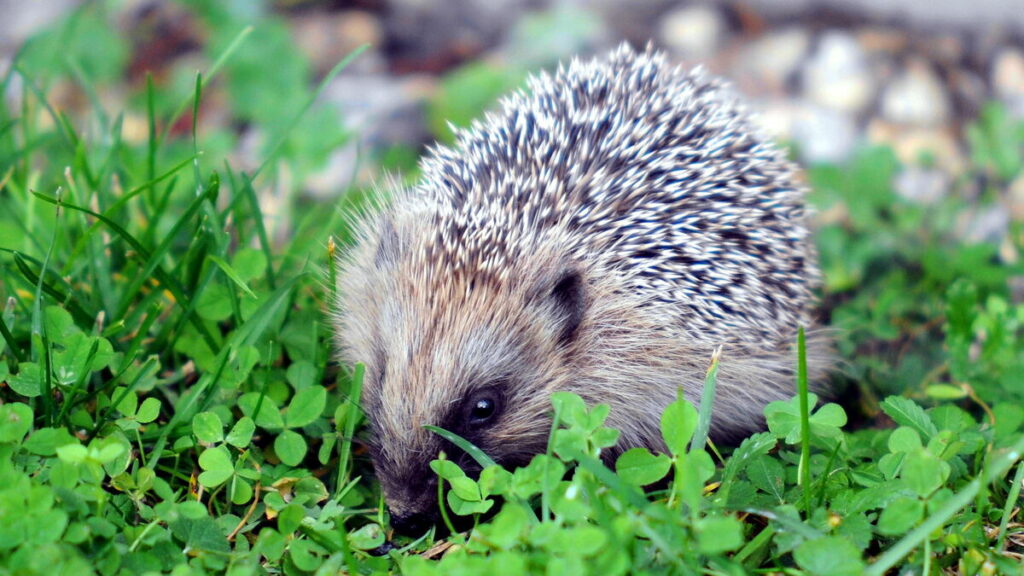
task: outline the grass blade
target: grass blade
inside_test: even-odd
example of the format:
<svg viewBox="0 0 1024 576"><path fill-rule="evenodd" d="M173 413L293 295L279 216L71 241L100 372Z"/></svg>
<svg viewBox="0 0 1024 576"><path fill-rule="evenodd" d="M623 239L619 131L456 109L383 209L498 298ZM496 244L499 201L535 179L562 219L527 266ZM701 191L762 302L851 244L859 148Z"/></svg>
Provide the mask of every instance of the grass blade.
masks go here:
<svg viewBox="0 0 1024 576"><path fill-rule="evenodd" d="M1003 513L999 524L998 539L995 549L998 553L1004 551L1007 530L1010 519L1020 497L1022 486L1024 483L1024 463L1020 463L1017 467L1004 507Z"/></svg>
<svg viewBox="0 0 1024 576"><path fill-rule="evenodd" d="M244 182L242 190L250 204L253 213L252 220L257 232L257 238L259 239L260 247L264 254L266 263L266 273L268 284L271 290L275 288L276 282L271 249L271 244L267 233L263 215L253 184L253 178L243 173L242 176Z"/></svg>
<svg viewBox="0 0 1024 576"><path fill-rule="evenodd" d="M798 472L798 476L801 489L804 508L806 518L810 518L812 512L811 507L810 452L810 440L808 376L805 333L802 325L798 330L798 370L797 381L800 404L801 450Z"/></svg>
<svg viewBox="0 0 1024 576"><path fill-rule="evenodd" d="M18 63L14 63L13 67L23 79L23 83L27 88L37 99L47 112L55 126L59 128L58 132L67 147L73 154L78 148L79 140L73 131L69 131L69 125L64 116L56 111L49 102L42 91L35 83L33 79L22 69Z"/></svg>
<svg viewBox="0 0 1024 576"><path fill-rule="evenodd" d="M364 365L360 363L355 365L350 384L348 397L346 401L350 407L346 415L344 430L339 445L339 469L337 483L339 490L347 481L350 471L349 466L351 458L351 451L352 439L355 433L360 407L361 394L365 369ZM336 496L336 498L340 497L341 493L340 489Z"/></svg>
<svg viewBox="0 0 1024 576"><path fill-rule="evenodd" d="M222 258L212 254L208 254L206 258L211 261L219 267L229 279L231 279L239 288L249 296L253 298L257 298L257 296L250 288L233 267Z"/></svg>
<svg viewBox="0 0 1024 576"><path fill-rule="evenodd" d="M34 286L41 282L44 293L67 308L74 317L83 324L89 324L96 316L96 312L91 312L85 309L74 299L69 295L73 293L72 286L63 285L68 289L64 292L54 284L45 280L45 278L56 276L59 281L64 283L64 279L59 277L56 272L44 267L44 263L19 252L0 249L0 252L8 252L12 254L15 265L27 282ZM28 262L38 265L41 273L37 274L29 267Z"/></svg>
<svg viewBox="0 0 1024 576"><path fill-rule="evenodd" d="M296 115L291 120L284 130L279 136L265 159L253 174L251 179L255 180L267 165L275 158L278 151L301 119L312 106L329 83L357 57L368 48L370 44L363 44L351 52L333 67L321 81L312 95Z"/></svg>
<svg viewBox="0 0 1024 576"><path fill-rule="evenodd" d="M0 336L2 336L5 342L7 347L18 363L23 362L24 358L19 351L17 346L17 342L8 327L3 317L0 317ZM13 299L8 299L8 307L13 301ZM2 353L4 349L0 349L0 353Z"/></svg>
<svg viewBox="0 0 1024 576"><path fill-rule="evenodd" d="M697 451L704 450L708 436L713 413L713 405L717 383L717 377L722 346L720 346L713 352L710 365L707 371L698 414L698 420L694 435L691 440L690 451Z"/></svg>
<svg viewBox="0 0 1024 576"><path fill-rule="evenodd" d="M50 245L44 258L36 289L32 310L32 338L35 351L33 358L41 362L43 371L41 400L48 424L53 424L52 372L49 340L46 332L43 314L43 279L48 269L60 229L61 217L61 212L59 204L56 209L56 220ZM56 194L60 198L61 191L58 187Z"/></svg>
<svg viewBox="0 0 1024 576"><path fill-rule="evenodd" d="M204 85L216 77L220 70L224 65L237 50L253 30L253 26L247 26L241 30L214 62L207 72ZM157 142L156 147L166 139L171 129L177 122L181 115L193 100L194 93L190 95L182 100L178 107L165 124L164 130Z"/></svg>
<svg viewBox="0 0 1024 576"><path fill-rule="evenodd" d="M425 425L424 428L434 433L453 444L465 452L477 462L482 467L496 466L498 464L484 452L467 440L456 434L439 427L431 425Z"/></svg>

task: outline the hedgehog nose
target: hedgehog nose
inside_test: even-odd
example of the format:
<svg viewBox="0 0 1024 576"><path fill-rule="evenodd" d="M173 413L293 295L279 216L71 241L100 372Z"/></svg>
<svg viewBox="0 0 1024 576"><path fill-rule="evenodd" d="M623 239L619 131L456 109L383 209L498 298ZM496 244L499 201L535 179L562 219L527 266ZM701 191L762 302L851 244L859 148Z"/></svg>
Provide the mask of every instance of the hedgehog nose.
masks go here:
<svg viewBox="0 0 1024 576"><path fill-rule="evenodd" d="M391 514L391 525L397 531L408 536L416 537L425 533L434 523L434 517L426 513L419 512L401 516Z"/></svg>

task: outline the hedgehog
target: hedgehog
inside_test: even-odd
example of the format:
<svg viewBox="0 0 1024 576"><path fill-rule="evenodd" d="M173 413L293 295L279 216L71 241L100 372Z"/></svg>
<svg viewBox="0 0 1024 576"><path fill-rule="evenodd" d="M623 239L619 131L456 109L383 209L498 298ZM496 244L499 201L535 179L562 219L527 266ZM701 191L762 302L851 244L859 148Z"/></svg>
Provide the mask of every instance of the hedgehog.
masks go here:
<svg viewBox="0 0 1024 576"><path fill-rule="evenodd" d="M464 437L506 467L520 466L545 450L551 426L550 395L557 390L576 393L588 403L610 405L607 425L620 431L618 444L602 455L608 463L631 446L663 450L658 420L664 407L682 394L698 403L712 352L723 348L710 433L714 441L734 441L764 426L763 406L794 395L797 327L808 327L807 352L811 380L821 383L830 367L828 332L814 326L815 291L821 280L808 229L803 186L795 165L758 130L727 84L699 69L689 71L669 64L661 52L622 46L605 58L573 62L529 77L525 88L502 99L494 110L456 134L453 146L435 146L421 162L421 180L355 218L354 245L340 255L333 323L342 362L364 362L363 406L369 420L369 451L396 531L416 534L438 519L437 480L428 464L443 451L469 468L474 464L424 425L436 425Z"/></svg>

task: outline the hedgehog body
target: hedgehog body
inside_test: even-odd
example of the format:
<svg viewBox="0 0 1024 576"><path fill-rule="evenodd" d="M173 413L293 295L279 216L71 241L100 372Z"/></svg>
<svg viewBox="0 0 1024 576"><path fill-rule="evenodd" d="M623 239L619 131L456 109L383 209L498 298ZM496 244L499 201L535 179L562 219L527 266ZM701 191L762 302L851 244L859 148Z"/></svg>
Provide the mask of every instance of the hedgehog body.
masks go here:
<svg viewBox="0 0 1024 576"><path fill-rule="evenodd" d="M734 439L763 426L762 409L767 402L792 396L797 326L813 327L813 293L820 277L805 221L804 190L786 155L760 135L726 86L702 72L671 68L659 53L621 48L605 59L569 64L552 75L540 74L467 130L459 131L453 147L438 147L423 161L421 182L357 222L357 245L342 256L335 324L344 361L365 363L364 403L371 425L371 453L396 526L418 530L436 515L436 481L428 466L445 444L422 426L430 423L460 434L505 465L520 465L545 448L550 426L549 394L560 389L575 392L592 404L610 404L609 425L623 432L610 457L633 446L661 447L658 417L680 388L689 400L698 401L713 349L724 347L711 432L716 439ZM812 378L821 380L829 366L828 340L812 329L808 353Z"/></svg>

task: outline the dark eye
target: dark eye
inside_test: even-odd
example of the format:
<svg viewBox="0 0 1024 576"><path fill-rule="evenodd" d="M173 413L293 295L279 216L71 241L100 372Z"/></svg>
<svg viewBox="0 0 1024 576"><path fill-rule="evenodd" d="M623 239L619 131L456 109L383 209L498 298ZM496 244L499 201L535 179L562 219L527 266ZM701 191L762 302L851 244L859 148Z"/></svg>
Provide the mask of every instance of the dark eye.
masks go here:
<svg viewBox="0 0 1024 576"><path fill-rule="evenodd" d="M466 405L466 421L470 428L478 428L489 424L494 421L500 409L500 398L498 394L491 390L489 391L481 391L470 397Z"/></svg>
<svg viewBox="0 0 1024 576"><path fill-rule="evenodd" d="M470 416L470 420L475 423L478 422L482 422L492 417L496 409L496 404L492 398L481 398L476 400L471 409Z"/></svg>

